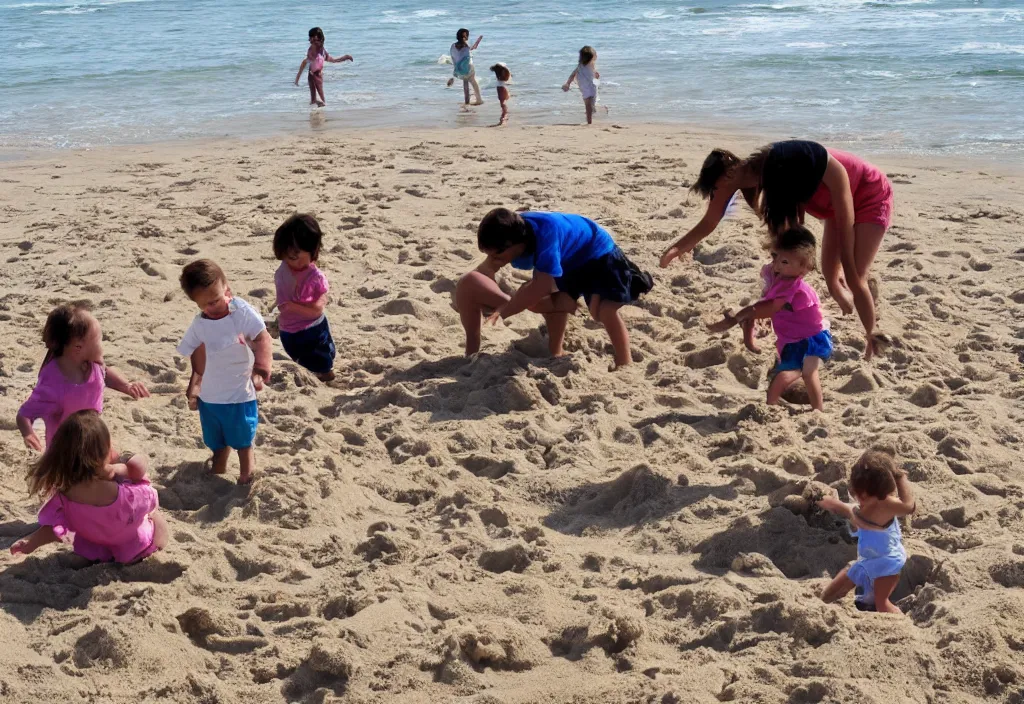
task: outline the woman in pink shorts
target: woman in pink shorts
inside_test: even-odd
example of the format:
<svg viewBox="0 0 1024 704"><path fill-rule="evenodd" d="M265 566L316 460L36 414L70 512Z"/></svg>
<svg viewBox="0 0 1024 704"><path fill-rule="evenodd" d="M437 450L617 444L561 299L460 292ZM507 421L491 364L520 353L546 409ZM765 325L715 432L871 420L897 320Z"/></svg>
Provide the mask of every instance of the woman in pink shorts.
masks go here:
<svg viewBox="0 0 1024 704"><path fill-rule="evenodd" d="M793 140L773 143L742 159L725 150L714 150L706 159L693 189L709 200L707 211L701 221L662 254L661 266L666 267L675 259L690 251L716 228L737 190L759 214L773 234L786 230L789 225L802 223L805 212L824 221L821 258L821 269L830 293L845 314L857 311L867 334L865 357L870 358L874 352L875 306L867 283L869 270L891 221L893 206L893 190L884 172L853 154L827 149L816 142Z"/></svg>

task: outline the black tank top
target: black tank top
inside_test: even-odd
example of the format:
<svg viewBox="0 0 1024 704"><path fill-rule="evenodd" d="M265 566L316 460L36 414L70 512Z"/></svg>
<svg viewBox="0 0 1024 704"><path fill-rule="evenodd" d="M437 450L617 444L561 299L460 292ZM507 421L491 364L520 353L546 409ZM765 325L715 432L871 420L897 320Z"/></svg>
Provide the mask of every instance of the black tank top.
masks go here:
<svg viewBox="0 0 1024 704"><path fill-rule="evenodd" d="M773 143L764 163L762 178L764 183L788 183L787 191L794 196L798 203L805 203L811 199L821 182L827 166L829 155L825 147L816 142L803 140L791 140Z"/></svg>

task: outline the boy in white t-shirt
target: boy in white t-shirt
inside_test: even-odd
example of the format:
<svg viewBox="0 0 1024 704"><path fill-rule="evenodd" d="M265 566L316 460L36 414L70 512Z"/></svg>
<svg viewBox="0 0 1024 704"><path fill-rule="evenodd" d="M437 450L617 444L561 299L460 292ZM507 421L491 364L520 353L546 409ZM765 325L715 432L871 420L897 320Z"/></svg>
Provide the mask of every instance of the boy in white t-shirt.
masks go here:
<svg viewBox="0 0 1024 704"><path fill-rule="evenodd" d="M213 451L213 473L225 473L231 449L237 450L240 464L239 484L251 482L254 463L252 447L258 423L257 395L271 375L272 343L261 315L242 299L234 297L220 267L212 261L203 259L190 263L182 271L180 283L187 296L198 305L201 311L193 320L177 349L178 353L191 358L192 374L186 393L190 409L199 411L204 443Z"/></svg>

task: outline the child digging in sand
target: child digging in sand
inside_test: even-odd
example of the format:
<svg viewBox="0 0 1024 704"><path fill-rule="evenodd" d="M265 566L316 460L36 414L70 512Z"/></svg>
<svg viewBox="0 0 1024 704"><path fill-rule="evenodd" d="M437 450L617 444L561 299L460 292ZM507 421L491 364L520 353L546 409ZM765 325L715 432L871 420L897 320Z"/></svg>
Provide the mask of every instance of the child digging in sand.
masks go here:
<svg viewBox="0 0 1024 704"><path fill-rule="evenodd" d="M233 295L221 267L209 260L198 260L184 267L180 279L182 289L201 311L193 320L177 349L178 353L191 358L192 374L186 393L190 409L199 410L204 442L213 453L213 473L225 473L231 449L237 450L240 464L239 484L251 482L254 465L253 443L258 423L258 408L256 396L270 376L272 343L261 315L243 300Z"/></svg>
<svg viewBox="0 0 1024 704"><path fill-rule="evenodd" d="M306 57L301 63L295 79L295 85L299 84L302 72L308 65L309 69L307 79L311 97L310 104L322 107L326 104L323 86L323 76L322 72L325 62L336 63L353 60L352 55L345 55L339 58L332 57L324 47L325 37L323 31L318 26L309 30L309 39L310 45Z"/></svg>
<svg viewBox="0 0 1024 704"><path fill-rule="evenodd" d="M596 69L597 52L591 46L584 46L579 52L579 62L577 68L572 72L562 88L567 93L574 79L579 86L585 106L587 124L592 124L593 114L596 106L597 92L597 83L600 78L600 74Z"/></svg>
<svg viewBox="0 0 1024 704"><path fill-rule="evenodd" d="M812 407L820 411L824 406L818 371L821 362L831 358L833 347L828 320L823 317L817 292L803 279L805 275L814 269L816 243L813 234L801 226L794 226L777 237L771 253L773 261L760 271L765 284L765 292L759 301L742 309L734 315L726 314L721 321L707 327L712 332L722 332L738 324L744 326L744 339L750 350L759 351L753 339L753 321L758 318L770 318L777 338L778 365L767 393L767 403L776 404L788 388L802 376L804 380Z"/></svg>
<svg viewBox="0 0 1024 704"><path fill-rule="evenodd" d="M322 232L316 219L310 214L295 214L286 220L276 231L273 242L275 257L282 262L275 274L276 300L279 313L278 321L282 345L293 361L317 375L320 380L326 382L334 379L333 366L336 350L324 311L327 301L328 281L316 264L322 245Z"/></svg>
<svg viewBox="0 0 1024 704"><path fill-rule="evenodd" d="M461 278L456 289L456 303L466 334L466 355L479 351L483 311L493 311L486 321L495 324L527 309L543 315L548 326L549 350L553 356L562 356L564 338L569 314L575 312L578 298L583 295L593 318L603 324L611 339L616 368L630 364L631 356L628 331L618 311L622 306L633 302L653 288L653 279L629 260L614 242L610 234L594 222L582 216L559 213L533 212L518 213L498 207L484 217L478 228L478 249L488 257L479 267ZM510 262L517 269L533 271L533 278L510 297L499 288L495 280L496 271Z"/></svg>
<svg viewBox="0 0 1024 704"><path fill-rule="evenodd" d="M44 420L46 443L48 447L60 424L74 412L87 409L103 412L103 388L111 388L137 400L150 395L143 382L129 382L115 369L103 365L102 332L99 324L84 304L65 304L54 309L47 317L42 336L47 349L34 390L18 411L16 421L26 446L37 451L43 451L43 445L33 429L34 420Z"/></svg>
<svg viewBox="0 0 1024 704"><path fill-rule="evenodd" d="M914 513L916 506L911 486L904 472L897 467L892 457L880 451L868 451L852 466L849 484L851 496L856 499L857 504L846 504L833 497L826 497L818 501L818 506L847 519L855 527L858 540L858 559L839 573L821 595L822 600L830 604L856 589L856 603L859 610L875 610L886 613L902 613L889 599L899 580L900 573L907 559L898 518Z"/></svg>
<svg viewBox="0 0 1024 704"><path fill-rule="evenodd" d="M109 431L95 410L83 410L70 415L58 428L46 452L33 463L27 477L30 493L48 500L38 514L39 529L14 543L9 550L13 554L30 554L41 546L73 536L74 553L91 561L130 563L139 561L165 546L168 539L168 526L158 511L158 494L148 482L145 457L129 453L121 457L113 456Z"/></svg>

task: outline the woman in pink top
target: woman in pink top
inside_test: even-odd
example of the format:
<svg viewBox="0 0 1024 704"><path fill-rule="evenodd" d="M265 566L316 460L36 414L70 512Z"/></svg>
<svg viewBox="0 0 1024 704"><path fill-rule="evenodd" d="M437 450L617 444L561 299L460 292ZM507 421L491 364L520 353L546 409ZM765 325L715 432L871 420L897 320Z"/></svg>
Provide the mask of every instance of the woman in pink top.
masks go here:
<svg viewBox="0 0 1024 704"><path fill-rule="evenodd" d="M832 296L846 314L856 309L866 331L865 357L870 358L876 350L874 301L867 284L869 271L893 215L893 194L891 186L883 171L854 155L828 149L815 142L795 140L772 143L742 160L726 150L714 150L706 159L693 189L709 200L707 211L701 221L662 254L661 266L666 267L675 259L689 252L716 228L736 192L740 191L749 205L757 211L774 234L793 224L802 223L805 212L824 220L821 259L822 272Z"/></svg>
<svg viewBox="0 0 1024 704"><path fill-rule="evenodd" d="M30 396L19 409L16 421L27 447L42 452L43 446L32 427L35 419L43 419L46 430L46 443L48 447L59 425L72 413L86 409L103 412L103 388L111 388L136 399L150 396L143 382L128 382L117 370L103 366L102 334L99 324L83 304L65 304L53 310L48 317L42 334L47 350L36 384Z"/></svg>
<svg viewBox="0 0 1024 704"><path fill-rule="evenodd" d="M722 321L709 326L711 332L721 332L738 324L742 325L758 318L770 318L777 338L778 363L775 370L776 374L768 389L766 402L776 405L785 391L802 376L813 408L823 410L823 400L818 371L821 362L832 358L833 346L828 320L823 318L818 295L803 277L814 269L816 244L814 236L805 227L797 225L778 235L772 253L773 262L762 269L766 290L758 302L744 308L734 315L726 314Z"/></svg>
<svg viewBox="0 0 1024 704"><path fill-rule="evenodd" d="M291 359L315 374L323 382L334 380L333 366L336 350L327 319L324 312L329 288L326 276L316 265L322 245L322 232L316 219L310 214L295 214L286 220L275 233L273 248L276 258L282 262L275 274L276 300L279 313L278 322L281 342Z"/></svg>
<svg viewBox="0 0 1024 704"><path fill-rule="evenodd" d="M353 61L353 56L347 55L337 58L330 56L324 47L325 37L323 31L317 26L308 31L310 44L306 57L301 63L294 83L298 85L303 70L309 65L308 82L311 99L310 103L323 107L326 103L324 94L322 70L325 62L338 63L346 61Z"/></svg>
<svg viewBox="0 0 1024 704"><path fill-rule="evenodd" d="M73 552L89 560L126 563L139 561L165 546L169 537L166 522L158 511L158 496L146 477L146 464L142 455L126 455L123 462L111 463L111 442L109 432L96 410L83 410L70 415L57 431L49 448L32 466L28 474L29 493L48 499L38 515L39 529L10 547L11 554L30 554L42 545L73 538Z"/></svg>

